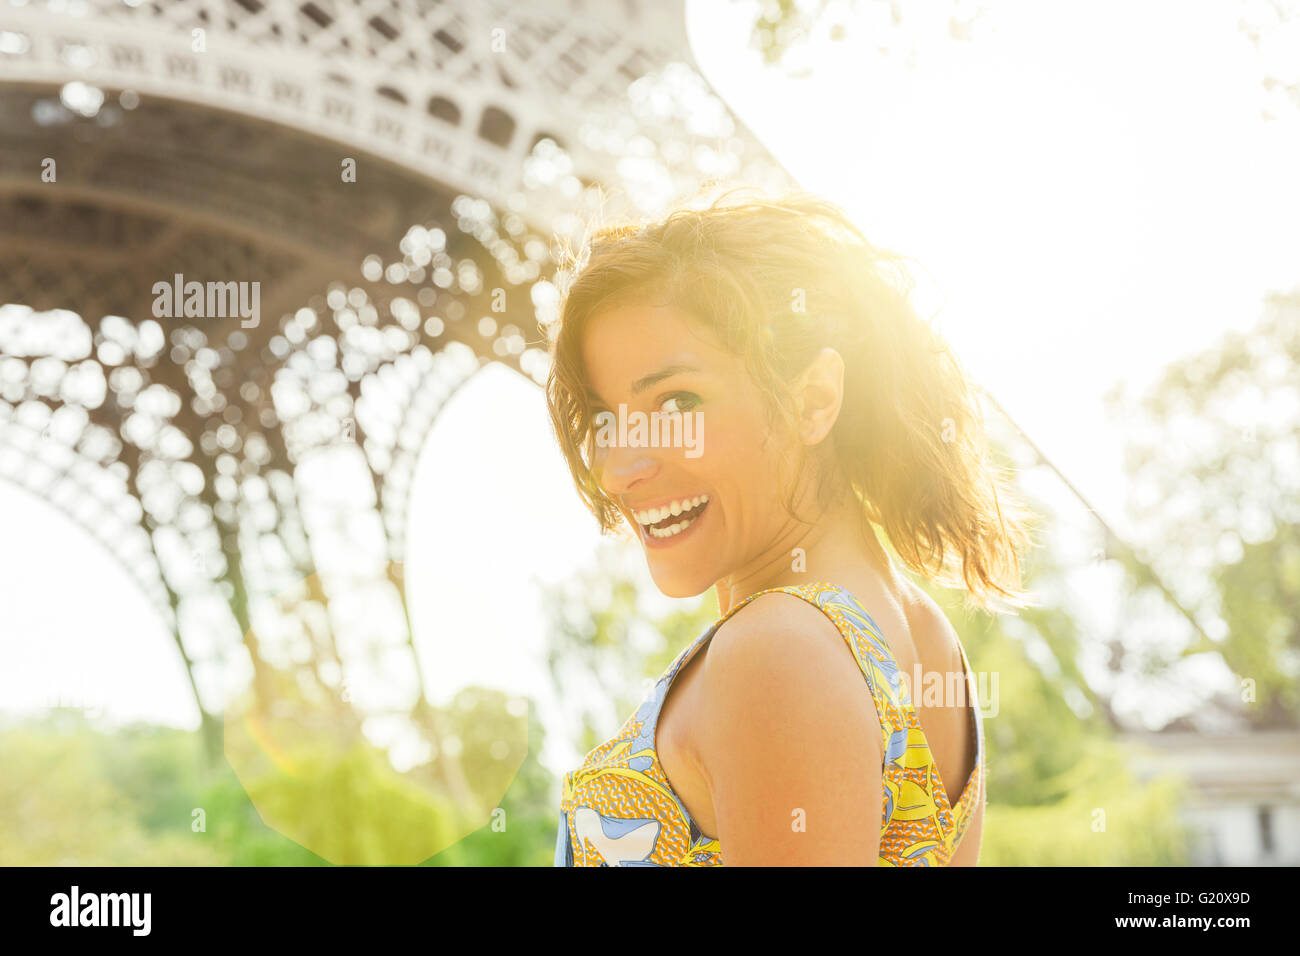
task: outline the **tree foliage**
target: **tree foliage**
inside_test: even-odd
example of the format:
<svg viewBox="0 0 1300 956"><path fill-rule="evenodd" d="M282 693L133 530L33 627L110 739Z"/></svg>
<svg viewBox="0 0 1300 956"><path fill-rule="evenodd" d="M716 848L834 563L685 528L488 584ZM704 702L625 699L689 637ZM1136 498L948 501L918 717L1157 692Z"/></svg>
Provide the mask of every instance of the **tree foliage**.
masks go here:
<svg viewBox="0 0 1300 956"><path fill-rule="evenodd" d="M1209 639L1192 634L1157 659L1158 666L1172 667L1179 659L1206 653L1221 658L1240 683L1240 694L1226 692L1213 701L1213 707L1256 728L1293 728L1300 724L1300 470L1300 294L1271 296L1259 325L1248 333L1229 333L1219 345L1170 365L1149 392L1136 401L1116 391L1109 398L1126 429L1133 518L1155 567L1188 597ZM1130 587L1137 593L1149 587L1149 581L1130 574Z"/></svg>

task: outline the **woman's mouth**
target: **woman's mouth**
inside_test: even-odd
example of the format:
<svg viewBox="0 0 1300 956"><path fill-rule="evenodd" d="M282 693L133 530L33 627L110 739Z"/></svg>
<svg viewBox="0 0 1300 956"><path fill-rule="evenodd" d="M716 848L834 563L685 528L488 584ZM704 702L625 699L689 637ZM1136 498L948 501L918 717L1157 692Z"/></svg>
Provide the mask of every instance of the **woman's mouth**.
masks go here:
<svg viewBox="0 0 1300 956"><path fill-rule="evenodd" d="M708 495L700 495L695 497L678 499L656 508L632 511L631 513L649 544L676 538L694 525L706 509L709 501Z"/></svg>

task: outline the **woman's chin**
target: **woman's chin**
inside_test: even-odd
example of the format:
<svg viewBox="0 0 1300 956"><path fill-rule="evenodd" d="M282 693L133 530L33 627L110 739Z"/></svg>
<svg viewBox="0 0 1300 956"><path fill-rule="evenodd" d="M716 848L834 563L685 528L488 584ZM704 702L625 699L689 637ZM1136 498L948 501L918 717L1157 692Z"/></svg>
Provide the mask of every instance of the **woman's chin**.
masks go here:
<svg viewBox="0 0 1300 956"><path fill-rule="evenodd" d="M702 574L689 573L686 569L675 567L656 567L658 563L652 554L649 560L649 570L656 586L664 596L672 598L688 598L696 596L709 589L713 584L715 579Z"/></svg>

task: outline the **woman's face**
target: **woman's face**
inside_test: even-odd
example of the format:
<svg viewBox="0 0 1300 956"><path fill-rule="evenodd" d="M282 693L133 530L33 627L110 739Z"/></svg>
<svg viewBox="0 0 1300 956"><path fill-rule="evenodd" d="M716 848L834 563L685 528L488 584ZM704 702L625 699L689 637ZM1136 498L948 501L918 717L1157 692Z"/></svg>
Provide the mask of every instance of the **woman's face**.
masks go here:
<svg viewBox="0 0 1300 956"><path fill-rule="evenodd" d="M783 448L765 419L762 395L749 378L742 359L724 350L710 334L670 307L638 304L607 309L589 319L582 342L582 356L592 390L593 414L613 413L615 428L622 404L629 437L621 441L613 426L592 451L592 473L604 492L616 503L644 546L651 575L662 592L671 597L695 596L740 569L772 557L765 552L782 547L782 531L791 521L782 504L791 473L794 448ZM632 437L636 418L676 411L693 420L694 434L684 427L675 433L684 437L677 447L654 447Z"/></svg>

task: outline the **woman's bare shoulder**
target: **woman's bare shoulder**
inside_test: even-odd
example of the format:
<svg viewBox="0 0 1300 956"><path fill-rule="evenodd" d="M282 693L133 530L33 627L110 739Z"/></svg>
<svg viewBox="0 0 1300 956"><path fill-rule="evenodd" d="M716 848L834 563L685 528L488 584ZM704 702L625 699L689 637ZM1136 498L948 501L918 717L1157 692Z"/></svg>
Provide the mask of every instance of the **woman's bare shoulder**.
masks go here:
<svg viewBox="0 0 1300 956"><path fill-rule="evenodd" d="M775 658L797 651L804 656L820 648L832 648L841 641L836 625L823 611L796 595L783 591L771 591L760 594L727 618L720 626L710 643L709 654L719 660L739 655L749 657L766 654Z"/></svg>

